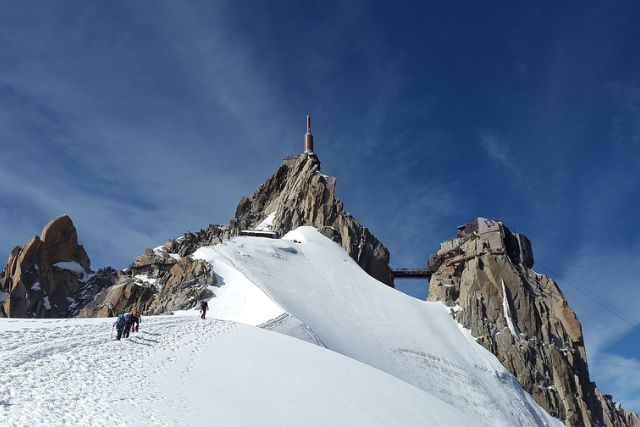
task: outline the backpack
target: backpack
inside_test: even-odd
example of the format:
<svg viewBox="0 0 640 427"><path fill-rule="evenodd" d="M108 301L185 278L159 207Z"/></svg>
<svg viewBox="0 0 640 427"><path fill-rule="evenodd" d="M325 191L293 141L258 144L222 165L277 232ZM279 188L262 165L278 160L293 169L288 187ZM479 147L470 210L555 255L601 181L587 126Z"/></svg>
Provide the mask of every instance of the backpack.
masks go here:
<svg viewBox="0 0 640 427"><path fill-rule="evenodd" d="M116 325L120 327L124 326L126 322L125 317L123 314L120 314L117 319L116 324Z"/></svg>
<svg viewBox="0 0 640 427"><path fill-rule="evenodd" d="M131 315L135 317L137 317L138 311L137 313L137 308L134 307L131 311Z"/></svg>
<svg viewBox="0 0 640 427"><path fill-rule="evenodd" d="M130 324L132 321L131 315L130 313L126 313L124 316L125 325L126 324Z"/></svg>

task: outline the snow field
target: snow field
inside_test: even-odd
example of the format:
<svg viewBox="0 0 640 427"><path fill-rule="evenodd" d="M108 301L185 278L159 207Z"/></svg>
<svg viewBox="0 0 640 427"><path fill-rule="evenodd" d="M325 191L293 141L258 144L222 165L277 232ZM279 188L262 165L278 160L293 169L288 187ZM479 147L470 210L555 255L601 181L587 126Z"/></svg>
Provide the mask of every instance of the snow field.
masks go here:
<svg viewBox="0 0 640 427"><path fill-rule="evenodd" d="M113 341L109 336L112 319L68 320L44 321L38 320L0 321L0 341L4 371L0 381L0 419L3 426L108 426L130 422L143 426L191 426L200 424L220 426L344 426L433 425L452 426L473 425L473 420L457 413L457 409L394 377L351 359L317 346L277 333L250 326L215 320L203 321L194 316L160 316L144 318L141 331L122 341ZM448 418L447 422L439 421L443 414Z"/></svg>
<svg viewBox="0 0 640 427"><path fill-rule="evenodd" d="M519 425L523 426L560 425L535 403L492 354L477 344L469 334L463 333L442 304L419 301L390 288L367 275L338 245L323 236L312 227L301 227L289 233L281 240L242 237L211 247L203 258L213 263L214 269L222 264L240 273L304 325L316 339L329 349L379 369L417 387L442 401L456 406L478 425L504 426Z"/></svg>
<svg viewBox="0 0 640 427"><path fill-rule="evenodd" d="M473 337L453 320L444 305L415 300L370 278L340 247L310 227L301 227L279 240L248 237L237 238L212 247L200 248L192 257L209 261L218 276L220 287L211 287L216 296L209 301L209 319L201 321L196 310L178 311L175 316L144 317L140 332L118 343L109 336L113 319L89 319L29 320L0 319L0 362L4 370L0 378L0 426L106 425L130 421L142 426L190 426L198 424L229 426L392 426L513 426L563 425L544 412L490 353L476 343Z"/></svg>
<svg viewBox="0 0 640 427"><path fill-rule="evenodd" d="M199 322L198 318L176 318L162 316L143 320L141 331L122 341L116 341L110 336L113 319L101 319L97 321L69 320L51 321L44 327L38 327L39 320L17 322L1 328L0 337L3 371L0 379L0 425L21 426L82 425L91 426L110 425L130 419L143 421L148 425L171 425L157 416L159 404L165 404L167 391L154 387L153 378L172 373L172 354L179 348L189 347L197 351L200 339L209 341L236 324L225 322ZM4 319L0 324L9 323Z"/></svg>
<svg viewBox="0 0 640 427"><path fill-rule="evenodd" d="M440 426L456 426L473 425L473 420L457 414L457 409L434 398L408 384L373 368L338 354L284 335L249 326L239 326L230 333L219 336L215 342L204 342L203 350L191 360L178 356L178 365L187 370L186 375L168 375L161 378L162 388L171 390L176 395L189 396L188 400L175 407L168 405L163 406L163 415L174 425L198 425L247 426L386 426L394 425L413 426L429 425ZM440 422L437 417L445 413L450 422ZM186 411L179 407L194 409Z"/></svg>

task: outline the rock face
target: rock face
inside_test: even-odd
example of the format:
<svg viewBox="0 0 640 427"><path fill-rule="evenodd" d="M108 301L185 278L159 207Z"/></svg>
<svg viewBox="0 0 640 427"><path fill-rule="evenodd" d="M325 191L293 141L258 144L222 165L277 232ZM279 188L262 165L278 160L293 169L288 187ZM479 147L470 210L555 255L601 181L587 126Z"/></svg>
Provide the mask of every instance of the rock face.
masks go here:
<svg viewBox="0 0 640 427"><path fill-rule="evenodd" d="M200 300L213 296L213 292L209 288L217 283L216 276L208 263L202 260L193 260L185 256L171 268L162 288L158 296L151 305L149 312L152 314L159 314L192 307L196 305Z"/></svg>
<svg viewBox="0 0 640 427"><path fill-rule="evenodd" d="M134 307L138 307L143 311L147 309L151 300L155 297L156 289L152 286L140 283L133 279L124 276L118 275L115 285L108 287L97 294L94 299L90 302L78 313L78 317L112 317L118 314L129 311Z"/></svg>
<svg viewBox="0 0 640 427"><path fill-rule="evenodd" d="M452 315L476 337L478 342L494 354L544 409L570 426L639 426L640 422L635 414L625 411L608 396L603 396L589 377L585 348L580 322L553 280L532 270L533 256L529 240L523 235L512 232L500 222L483 218L477 218L466 225L459 227L456 237L441 244L440 250L429 259L429 268L433 273L430 281L428 301L441 301L452 307Z"/></svg>
<svg viewBox="0 0 640 427"><path fill-rule="evenodd" d="M283 234L300 226L307 225L315 227L328 237L339 243L358 264L373 277L393 287L393 279L389 265L389 251L362 225L344 210L343 203L335 197L336 179L320 173L320 162L315 155L303 154L297 158L286 161L273 176L260 186L250 198L242 198L236 209L236 213L229 226L232 233L236 235L239 231L255 228L274 231Z"/></svg>
<svg viewBox="0 0 640 427"><path fill-rule="evenodd" d="M26 243L13 249L6 265L0 276L0 315L7 317L67 317L75 315L99 290L113 284L114 270L106 269L93 273L90 268L90 261L83 247L78 244L77 232L70 218L66 215L54 219L45 226L40 236L35 236Z"/></svg>
<svg viewBox="0 0 640 427"><path fill-rule="evenodd" d="M182 257L177 253L169 251L178 251L178 243L174 240L170 240L164 246L154 249L147 249L144 255L138 257L132 265L118 273L112 286L103 290L79 312L79 317L110 317L130 310L137 306L143 314L163 314L194 307L201 300L213 296L209 286L216 285L216 276L207 263L201 260L193 260L189 257Z"/></svg>
<svg viewBox="0 0 640 427"><path fill-rule="evenodd" d="M114 286L103 291L80 312L81 317L110 316L137 306L146 314L160 314L195 306L200 299L212 297L213 292L209 286L216 284L215 274L205 262L191 260L190 255L200 247L217 244L239 234L244 230L256 230L281 235L302 225L314 226L327 236L340 244L359 265L372 276L389 285L394 285L389 264L389 251L371 233L344 210L342 202L335 198L336 178L320 174L320 163L315 155L304 154L296 158L288 159L250 198L244 197L240 200L235 213L228 226L214 225L195 233L188 232L179 238L170 240L161 247L147 250L129 267L119 274Z"/></svg>

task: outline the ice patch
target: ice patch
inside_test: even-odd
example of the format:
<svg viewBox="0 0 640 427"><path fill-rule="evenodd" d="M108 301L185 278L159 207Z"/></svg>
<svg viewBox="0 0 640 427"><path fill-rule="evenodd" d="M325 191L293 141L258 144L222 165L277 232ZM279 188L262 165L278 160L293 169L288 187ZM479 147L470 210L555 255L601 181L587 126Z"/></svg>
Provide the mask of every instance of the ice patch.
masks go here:
<svg viewBox="0 0 640 427"><path fill-rule="evenodd" d="M46 310L51 310L51 305L48 296L44 296L42 299L43 304Z"/></svg>
<svg viewBox="0 0 640 427"><path fill-rule="evenodd" d="M273 223L274 220L277 213L273 212L274 213L269 214L263 221L254 228L254 230L263 231L271 231Z"/></svg>
<svg viewBox="0 0 640 427"><path fill-rule="evenodd" d="M31 287L31 290L36 291L41 291L42 289L39 282L35 282Z"/></svg>
<svg viewBox="0 0 640 427"><path fill-rule="evenodd" d="M59 268L62 269L68 270L78 274L85 274L86 272L84 269L78 262L74 261L65 261L63 262L59 262L54 264L54 266Z"/></svg>
<svg viewBox="0 0 640 427"><path fill-rule="evenodd" d="M159 290L162 288L162 284L160 279L154 278L149 278L147 275L141 274L133 276L135 279L145 284L153 286Z"/></svg>
<svg viewBox="0 0 640 427"><path fill-rule="evenodd" d="M515 338L519 338L519 334L516 326L513 322L510 308L507 296L504 280L501 280L502 284L503 296L503 306L504 316L506 320L509 329L511 333Z"/></svg>

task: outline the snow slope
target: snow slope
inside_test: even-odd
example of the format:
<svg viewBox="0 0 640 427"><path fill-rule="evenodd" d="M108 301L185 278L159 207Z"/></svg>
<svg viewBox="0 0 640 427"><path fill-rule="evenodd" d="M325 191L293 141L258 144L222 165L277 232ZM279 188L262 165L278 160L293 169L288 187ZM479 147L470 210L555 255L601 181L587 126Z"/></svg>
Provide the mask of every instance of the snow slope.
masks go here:
<svg viewBox="0 0 640 427"><path fill-rule="evenodd" d="M109 426L125 423L137 425L186 426L200 425L233 426L420 425L473 425L473 420L458 414L457 409L392 376L336 353L285 335L231 322L212 320L201 321L197 316L158 316L143 319L140 332L120 342L109 339L113 319L29 320L0 319L0 352L3 370L0 376L0 426Z"/></svg>
<svg viewBox="0 0 640 427"><path fill-rule="evenodd" d="M110 425L126 422L138 425L304 426L390 426L439 426L562 425L540 409L498 361L453 321L444 305L416 300L371 279L340 247L311 228L302 227L279 240L245 237L198 250L193 256L210 261L222 286L211 288L217 294L210 302L210 316L227 319L201 321L193 309L172 316L144 317L140 332L123 341L114 341L110 336L113 319L0 320L0 426Z"/></svg>
<svg viewBox="0 0 640 427"><path fill-rule="evenodd" d="M211 261L215 269L226 263L226 269L235 269L309 329L313 336L327 348L386 372L457 408L479 425L506 426L562 425L538 406L512 375L505 370L496 358L482 347L452 319L444 305L417 300L388 287L367 275L338 245L323 236L312 227L301 227L279 240L245 237L197 251L194 257Z"/></svg>

